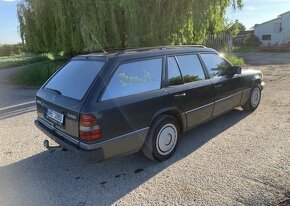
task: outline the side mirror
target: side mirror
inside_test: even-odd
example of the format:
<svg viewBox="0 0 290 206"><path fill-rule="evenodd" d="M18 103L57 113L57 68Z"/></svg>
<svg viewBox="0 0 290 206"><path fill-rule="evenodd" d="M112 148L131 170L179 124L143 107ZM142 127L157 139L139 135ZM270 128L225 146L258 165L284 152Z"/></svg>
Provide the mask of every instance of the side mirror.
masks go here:
<svg viewBox="0 0 290 206"><path fill-rule="evenodd" d="M242 70L242 68L238 66L232 66L230 69L230 70L233 75L236 74L241 74Z"/></svg>

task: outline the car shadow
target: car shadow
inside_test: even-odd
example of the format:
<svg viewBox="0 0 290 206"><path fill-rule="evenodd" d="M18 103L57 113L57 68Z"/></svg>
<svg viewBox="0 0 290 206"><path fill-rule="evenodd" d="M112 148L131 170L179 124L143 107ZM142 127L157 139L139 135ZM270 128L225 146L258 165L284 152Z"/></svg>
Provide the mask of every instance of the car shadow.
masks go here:
<svg viewBox="0 0 290 206"><path fill-rule="evenodd" d="M35 155L15 163L0 168L0 179L1 183L0 190L0 205L32 205L110 205L126 195L158 174L168 167L185 158L199 149L218 135L222 134L226 130L246 118L250 113L236 109L220 117L190 131L183 135L177 151L173 157L167 161L159 163L148 160L140 153L123 157L110 159L100 163L89 163L69 152L52 151L46 151Z"/></svg>

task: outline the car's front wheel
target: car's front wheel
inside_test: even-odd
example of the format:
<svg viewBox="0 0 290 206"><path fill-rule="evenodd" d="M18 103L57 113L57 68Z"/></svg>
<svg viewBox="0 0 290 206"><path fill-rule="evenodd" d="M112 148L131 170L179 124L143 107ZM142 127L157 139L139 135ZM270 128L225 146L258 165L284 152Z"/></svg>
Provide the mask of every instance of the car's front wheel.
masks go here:
<svg viewBox="0 0 290 206"><path fill-rule="evenodd" d="M162 161L166 160L171 157L174 153L176 151L179 139L180 133L180 127L178 121L173 116L169 115L162 115L156 119L153 123L148 134L146 141L142 149L142 150L146 157L156 161Z"/></svg>
<svg viewBox="0 0 290 206"><path fill-rule="evenodd" d="M255 109L259 106L261 98L261 86L259 84L255 84L251 90L251 93L249 98L245 105L243 107L244 110L248 111L252 111L257 110Z"/></svg>

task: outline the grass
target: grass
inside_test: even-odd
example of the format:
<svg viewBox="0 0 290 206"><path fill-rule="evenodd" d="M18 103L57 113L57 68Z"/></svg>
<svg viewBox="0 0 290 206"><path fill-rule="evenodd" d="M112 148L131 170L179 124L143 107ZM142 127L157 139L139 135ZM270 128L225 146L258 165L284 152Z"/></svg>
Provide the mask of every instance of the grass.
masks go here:
<svg viewBox="0 0 290 206"><path fill-rule="evenodd" d="M65 60L53 60L53 61L34 64L30 65L22 71L16 74L13 78L14 83L18 85L31 86L38 86L43 84L46 80L50 78L50 76L62 66L65 62Z"/></svg>
<svg viewBox="0 0 290 206"><path fill-rule="evenodd" d="M225 56L233 65L237 66L241 66L245 64L244 59L238 57L233 54L225 54Z"/></svg>
<svg viewBox="0 0 290 206"><path fill-rule="evenodd" d="M9 68L14 67L41 62L68 58L62 54L64 53L58 53L60 54L54 53L48 53L46 54L23 54L19 55L7 56L0 57L0 70Z"/></svg>
<svg viewBox="0 0 290 206"><path fill-rule="evenodd" d="M235 47L233 48L233 52L256 52L260 49L259 48L251 47L247 47L243 46L241 47Z"/></svg>

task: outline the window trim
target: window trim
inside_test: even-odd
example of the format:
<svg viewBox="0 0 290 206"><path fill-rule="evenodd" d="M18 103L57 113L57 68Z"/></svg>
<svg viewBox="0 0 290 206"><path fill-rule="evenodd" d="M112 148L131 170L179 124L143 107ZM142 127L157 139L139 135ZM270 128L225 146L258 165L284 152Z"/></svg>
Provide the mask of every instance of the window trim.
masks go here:
<svg viewBox="0 0 290 206"><path fill-rule="evenodd" d="M204 81L208 79L210 79L210 77L207 72L207 70L203 62L200 57L198 52L187 52L183 53L179 53L171 54L166 56L166 61L167 65L166 66L167 75L166 84L168 88L172 87L176 87L184 85L191 84L197 82ZM185 83L184 81L183 74L182 74L179 62L177 58L179 56L188 56L191 55L196 55L199 60L200 63L204 74L205 79L199 80L198 81L190 82ZM182 80L183 80L183 84L177 85L169 86L168 73L168 57L174 57L177 63L177 65L181 74Z"/></svg>
<svg viewBox="0 0 290 206"><path fill-rule="evenodd" d="M82 99L76 99L71 97L60 95L64 98L66 98L71 101L80 102L85 101L87 97L96 83L98 79L101 75L102 71L103 73L104 68L106 68L108 61L107 59L95 58L90 58L74 57L65 62L48 80L42 85L41 89L47 92L48 90L45 88L51 79L58 73L68 64L73 61L93 61L104 62L104 64L101 68L99 72L96 76L87 90L84 95Z"/></svg>
<svg viewBox="0 0 290 206"><path fill-rule="evenodd" d="M149 92L161 90L164 88L164 78L165 74L164 73L165 71L164 58L165 60L164 55L159 55L161 56L147 57L139 58L121 61L116 64L113 68L109 75L109 77L105 82L104 86L101 92L97 101L98 103L115 100L120 99L127 98L138 95L143 94ZM125 64L129 64L131 63L149 60L153 60L156 59L161 59L162 63L161 74L160 84L160 88L135 94L128 95L120 97L109 99L104 100L102 99L105 92L112 79L116 72L119 67Z"/></svg>
<svg viewBox="0 0 290 206"><path fill-rule="evenodd" d="M204 61L201 56L203 54L213 54L217 55L224 60L232 67L233 65L230 61L225 58L226 57L220 56L221 55L217 52L199 52L200 58L202 62L203 63L206 70L208 74L209 79L217 78L214 76L215 77L211 77L209 70L206 66Z"/></svg>
<svg viewBox="0 0 290 206"><path fill-rule="evenodd" d="M176 57L176 55L167 55L166 58L166 87L175 87L180 86L185 84L184 81L183 75L182 75L178 61ZM169 69L168 60L170 58L174 58L178 69L183 83L179 85L169 85L169 76L168 73L169 75L168 67Z"/></svg>

